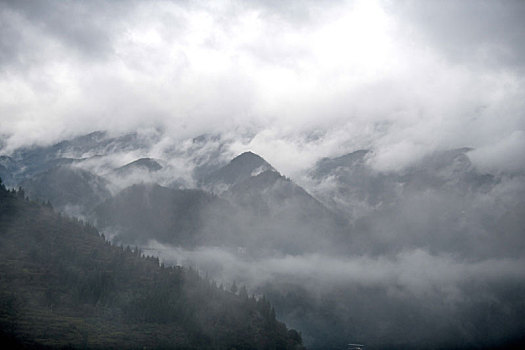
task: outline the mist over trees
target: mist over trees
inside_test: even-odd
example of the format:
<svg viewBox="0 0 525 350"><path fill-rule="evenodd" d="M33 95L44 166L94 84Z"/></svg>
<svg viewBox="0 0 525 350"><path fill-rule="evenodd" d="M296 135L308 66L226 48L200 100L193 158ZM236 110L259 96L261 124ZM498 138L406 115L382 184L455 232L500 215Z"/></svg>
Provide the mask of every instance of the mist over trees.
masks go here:
<svg viewBox="0 0 525 350"><path fill-rule="evenodd" d="M252 152L245 152L229 161L225 146L217 147L218 137L192 138L190 152L165 154L154 159L144 157L121 164L115 163L113 152L129 152L145 156L161 136L135 143L138 135L119 136L115 138L93 134L52 147L26 150L25 154L43 154L54 164L64 153L77 156L66 165L41 164L42 172L28 172L25 157L11 158L21 183L31 189L22 195L47 202L63 212L89 221L114 243L132 246L158 258L166 266L192 266L235 293L264 295L275 307L275 315L302 332L306 345L314 349L344 348L348 342L366 343L370 348L484 348L518 346L523 340L525 307L521 296L524 291L523 254L523 199L525 181L521 174L489 173L477 169L470 160L471 149L465 148L433 153L401 171L379 172L370 165L372 151L362 150L338 157L321 159L299 179L305 188L278 172L276 168ZM152 321L156 317L171 320L169 308L162 307L148 313L137 308L131 315ZM183 162L195 170L179 172L173 165ZM144 296L131 302L135 306L152 299ZM202 157L213 148L219 157ZM193 180L179 180L188 173ZM79 190L87 195L74 195Z"/></svg>
<svg viewBox="0 0 525 350"><path fill-rule="evenodd" d="M52 208L27 200L23 191L9 191L0 183L0 275L2 279L0 294L0 336L5 346L36 348L59 348L63 347L84 348L203 348L298 349L302 348L299 334L277 321L272 307L266 299L249 296L244 288L238 295L236 289L229 292L217 287L216 283L199 275L197 271L180 267L160 265L158 258L143 255L139 249L112 245L91 225L55 213Z"/></svg>

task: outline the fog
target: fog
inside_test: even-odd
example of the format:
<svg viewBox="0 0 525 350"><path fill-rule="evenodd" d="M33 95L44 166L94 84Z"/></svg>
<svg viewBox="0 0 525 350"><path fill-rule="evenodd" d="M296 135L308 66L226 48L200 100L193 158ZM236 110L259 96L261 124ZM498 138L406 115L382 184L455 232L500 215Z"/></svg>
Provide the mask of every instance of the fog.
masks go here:
<svg viewBox="0 0 525 350"><path fill-rule="evenodd" d="M520 15L524 10L521 1L442 3L408 1L397 4L379 1L341 1L323 5L291 1L284 5L274 2L230 2L218 4L211 2L134 1L74 3L3 1L1 7L3 29L0 85L1 129L8 151L22 145L53 143L63 138L98 130L133 131L142 128L162 128L171 138L182 139L205 133L253 134L248 144L233 144L235 154L248 147L291 176L314 163L317 158L345 153L360 148L375 149L374 165L381 170L398 169L434 150L468 146L478 149L477 163L488 168L523 169L524 163L515 157L523 152L523 53L518 43L524 30Z"/></svg>
<svg viewBox="0 0 525 350"><path fill-rule="evenodd" d="M377 257L366 255L347 257L329 256L315 253L300 255L278 255L255 259L247 255L244 249L227 249L219 247L201 247L191 250L162 244L152 240L143 248L146 254L155 254L166 264L193 266L222 283L229 285L234 281L245 283L248 288L257 291L260 287L273 282L283 280L299 282L305 287L314 292L327 288L350 285L354 287L378 287L391 289L396 292L421 297L430 297L434 294L444 294L449 301L460 301L468 296L460 294L459 287L465 280L484 281L488 283L512 280L520 281L525 275L523 268L523 258L488 259L474 262L466 261L451 254L432 255L427 251L420 249L407 250L390 257Z"/></svg>
<svg viewBox="0 0 525 350"><path fill-rule="evenodd" d="M523 47L525 3L518 1L294 1L103 1L75 2L47 1L0 1L0 174L9 187L22 185L33 200L51 201L56 210L91 222L116 244L138 245L148 254L158 255L164 263L191 266L227 288L235 281L257 295L268 295L280 318L304 333L305 343L315 349L343 347L348 342L363 342L376 347L490 347L523 342L525 225L525 52ZM231 160L247 151L255 152L238 161Z"/></svg>
<svg viewBox="0 0 525 350"><path fill-rule="evenodd" d="M230 250L218 247L204 247L188 250L150 242L144 253L158 255L165 264L180 264L197 268L203 276L209 276L227 289L234 283L247 286L249 293L269 296L276 307L279 316L291 326L301 330L307 345L316 348L343 348L348 341L362 342L373 348L410 347L418 348L483 347L501 346L512 340L514 332L518 331L525 310L519 300L524 288L523 258L488 259L472 262L451 254L434 255L422 249L406 250L392 257L357 255L350 257L325 256L321 254L279 255L256 259L250 258L242 249Z"/></svg>

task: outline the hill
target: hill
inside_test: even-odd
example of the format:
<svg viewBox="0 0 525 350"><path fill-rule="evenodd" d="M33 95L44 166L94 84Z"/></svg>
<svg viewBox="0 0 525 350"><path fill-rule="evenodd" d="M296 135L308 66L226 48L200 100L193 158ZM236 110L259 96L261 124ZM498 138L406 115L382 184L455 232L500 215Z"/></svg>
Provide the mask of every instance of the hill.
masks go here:
<svg viewBox="0 0 525 350"><path fill-rule="evenodd" d="M213 281L201 278L196 272L178 267L163 267L156 258L143 257L138 250L113 246L91 226L59 215L50 208L25 199L23 191L9 191L0 183L0 337L3 344L13 348L102 348L245 349L297 349L302 347L299 334L276 320L274 311L264 298L257 300L247 295L244 289L238 294L218 288Z"/></svg>

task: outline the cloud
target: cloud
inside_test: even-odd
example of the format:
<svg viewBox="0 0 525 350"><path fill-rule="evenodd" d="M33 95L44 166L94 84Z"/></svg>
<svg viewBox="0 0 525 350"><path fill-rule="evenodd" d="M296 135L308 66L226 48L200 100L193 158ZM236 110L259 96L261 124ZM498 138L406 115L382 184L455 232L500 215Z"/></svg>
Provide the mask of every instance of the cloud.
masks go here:
<svg viewBox="0 0 525 350"><path fill-rule="evenodd" d="M375 149L374 167L383 171L400 169L436 149L470 146L481 149L496 147L510 135L525 128L523 114L524 88L521 45L516 44L524 30L520 16L523 6L517 2L446 2L442 3L424 2L341 1L321 5L317 2L172 2L167 1L137 2L132 0L115 2L4 2L0 5L2 22L0 69L0 126L9 150L24 145L54 142L62 138L100 129L122 132L151 127L164 129L171 138L180 140L204 133L237 134L232 152L248 149L256 151L287 174L298 174L320 157L341 154L362 148ZM505 147L509 159L520 152L520 142ZM502 167L488 151L487 158L479 161L487 166ZM246 133L255 136L248 141L241 139Z"/></svg>
<svg viewBox="0 0 525 350"><path fill-rule="evenodd" d="M336 286L345 286L389 289L394 287L405 293L420 297L435 291L451 292L468 280L489 283L496 281L523 280L525 273L522 268L524 261L518 258L488 259L470 262L461 260L449 254L434 255L423 249L405 250L392 257L374 257L365 255L361 256L345 257L329 256L316 253L312 254L267 256L255 259L245 255L241 247L237 250L218 247L199 247L192 250L166 245L151 241L145 249L145 254L154 254L167 264L180 264L188 266L194 266L227 285L235 281L241 281L255 290L268 283L287 281L300 284L310 289L330 289Z"/></svg>
<svg viewBox="0 0 525 350"><path fill-rule="evenodd" d="M523 130L514 130L507 137L500 139L496 139L494 143L484 146L469 153L469 155L477 166L486 171L493 172L504 172L511 173L517 171L523 171L525 168L525 162L522 156L525 152L525 136Z"/></svg>
<svg viewBox="0 0 525 350"><path fill-rule="evenodd" d="M520 19L525 13L525 4L520 1L483 1L469 0L458 2L448 0L439 2L407 0L400 3L391 3L388 9L408 23L411 28L418 33L417 38L441 49L450 60L502 69L523 69L525 52L520 44L525 33L525 27Z"/></svg>
<svg viewBox="0 0 525 350"><path fill-rule="evenodd" d="M246 285L250 293L264 293L272 302L282 319L289 325L300 330L310 346L319 347L331 341L342 344L348 343L348 339L360 339L368 345L404 343L423 348L431 344L442 344L446 347L465 342L486 346L514 340L522 334L523 309L519 291L524 288L523 258L505 258L468 261L450 254L432 254L423 249L407 249L391 257L360 255L343 257L319 254L277 255L255 259L247 256L242 249L226 249L219 247L201 247L191 250L150 242L144 253L158 255L165 264L175 263L194 266L205 275L228 288L234 281L239 285ZM493 328L494 317L498 319L500 327ZM482 329L491 330L480 335Z"/></svg>

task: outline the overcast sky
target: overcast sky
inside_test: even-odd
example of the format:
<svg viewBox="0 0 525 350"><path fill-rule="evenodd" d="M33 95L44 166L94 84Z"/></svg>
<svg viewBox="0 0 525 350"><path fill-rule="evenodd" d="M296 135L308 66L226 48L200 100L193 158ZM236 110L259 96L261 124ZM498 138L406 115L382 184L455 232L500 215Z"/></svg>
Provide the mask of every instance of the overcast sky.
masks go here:
<svg viewBox="0 0 525 350"><path fill-rule="evenodd" d="M338 155L361 148L374 148L374 165L383 170L398 169L432 150L467 146L477 148L471 155L478 165L489 169L520 170L525 169L525 20L525 1L193 1L4 1L0 3L0 132L10 148L35 143L50 143L66 137L101 129L122 132L143 128L162 128L175 138L191 137L205 132L256 135L249 143L233 144L240 151L249 148L261 154L279 169L292 172L299 159L306 164L322 156Z"/></svg>

